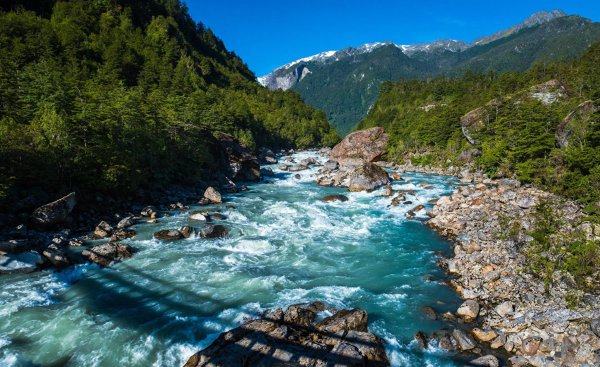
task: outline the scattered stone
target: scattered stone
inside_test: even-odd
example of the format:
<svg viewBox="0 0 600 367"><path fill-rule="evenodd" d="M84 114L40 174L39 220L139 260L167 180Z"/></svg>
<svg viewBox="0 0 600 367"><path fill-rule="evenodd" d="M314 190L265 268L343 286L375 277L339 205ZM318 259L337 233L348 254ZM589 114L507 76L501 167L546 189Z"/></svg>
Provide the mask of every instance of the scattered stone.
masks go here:
<svg viewBox="0 0 600 367"><path fill-rule="evenodd" d="M503 317L513 312L514 310L514 306L511 301L506 301L496 306L494 310L497 314Z"/></svg>
<svg viewBox="0 0 600 367"><path fill-rule="evenodd" d="M152 206L147 206L149 207L145 207L140 213L141 216L144 217L152 217L153 213L156 217L156 208Z"/></svg>

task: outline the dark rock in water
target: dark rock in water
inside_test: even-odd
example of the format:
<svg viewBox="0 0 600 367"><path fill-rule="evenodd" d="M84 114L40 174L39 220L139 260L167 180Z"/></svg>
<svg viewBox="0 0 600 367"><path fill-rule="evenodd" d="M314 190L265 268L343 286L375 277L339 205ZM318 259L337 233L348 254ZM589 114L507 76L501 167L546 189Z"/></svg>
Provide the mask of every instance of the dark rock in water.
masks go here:
<svg viewBox="0 0 600 367"><path fill-rule="evenodd" d="M190 357L184 367L275 366L327 366L352 367L364 366L379 367L390 366L386 355L383 340L365 331L356 330L354 326L366 331L366 325L362 323L352 323L336 329L348 331L336 334L316 329L313 324L317 310L314 304L291 305L285 313L280 309L266 313L263 318L247 322L241 326L220 335L210 346ZM365 322L367 317L366 312L359 310L342 310L330 317L336 320L346 320L349 315L364 315Z"/></svg>
<svg viewBox="0 0 600 367"><path fill-rule="evenodd" d="M53 266L58 267L65 267L69 266L73 264L71 260L66 253L53 245L51 245L41 253Z"/></svg>
<svg viewBox="0 0 600 367"><path fill-rule="evenodd" d="M145 207L140 213L141 216L144 217L152 217L152 215L156 213L156 208L152 206L147 206L149 207Z"/></svg>
<svg viewBox="0 0 600 367"><path fill-rule="evenodd" d="M299 174L295 174L294 177L296 179L301 179L302 176Z"/></svg>
<svg viewBox="0 0 600 367"><path fill-rule="evenodd" d="M387 184L384 190L383 196L388 197L392 196L393 194L393 189L391 184Z"/></svg>
<svg viewBox="0 0 600 367"><path fill-rule="evenodd" d="M437 318L437 314L433 308L429 306L425 306L421 309L422 311L426 317L432 320L436 320Z"/></svg>
<svg viewBox="0 0 600 367"><path fill-rule="evenodd" d="M198 202L199 205L203 206L210 205L211 203L211 201L207 198L201 198Z"/></svg>
<svg viewBox="0 0 600 367"><path fill-rule="evenodd" d="M220 167L226 167L224 174L231 179L235 181L260 181L260 167L258 159L249 148L245 146L238 140L232 136L224 133L216 133L215 136L219 146L221 155Z"/></svg>
<svg viewBox="0 0 600 367"><path fill-rule="evenodd" d="M276 164L277 160L275 155L273 151L267 148L264 147L259 150L259 158L261 162L269 164Z"/></svg>
<svg viewBox="0 0 600 367"><path fill-rule="evenodd" d="M107 222L103 221L96 226L96 227L94 231L94 237L97 238L105 238L110 236L113 232L113 228Z"/></svg>
<svg viewBox="0 0 600 367"><path fill-rule="evenodd" d="M189 238L195 231L193 227L189 226L183 226L179 228L178 229L178 230L182 235L185 238Z"/></svg>
<svg viewBox="0 0 600 367"><path fill-rule="evenodd" d="M158 240L165 241L171 241L178 240L183 238L183 234L179 231L175 229L172 229L168 230L162 230L154 233L154 237Z"/></svg>
<svg viewBox="0 0 600 367"><path fill-rule="evenodd" d="M260 172L262 177L273 177L275 175L272 169L270 168L261 168Z"/></svg>
<svg viewBox="0 0 600 367"><path fill-rule="evenodd" d="M348 187L350 192L363 191L371 191L379 187L390 183L387 173L384 169L372 163L365 163L349 171L348 179Z"/></svg>
<svg viewBox="0 0 600 367"><path fill-rule="evenodd" d="M113 232L112 236L111 237L111 241L119 241L130 238L134 237L137 234L135 230L129 229L120 229L118 230Z"/></svg>
<svg viewBox="0 0 600 367"><path fill-rule="evenodd" d="M419 331L415 334L415 339L419 345L422 349L427 349L428 345L428 341L426 336L423 332Z"/></svg>
<svg viewBox="0 0 600 367"><path fill-rule="evenodd" d="M30 273L38 270L38 266L43 264L44 262L41 255L38 252L32 251L22 253L6 255L0 255L0 274Z"/></svg>
<svg viewBox="0 0 600 367"><path fill-rule="evenodd" d="M425 208L424 205L420 205L422 204L418 205L412 209L410 210L416 213L417 212Z"/></svg>
<svg viewBox="0 0 600 367"><path fill-rule="evenodd" d="M219 213L212 213L208 215L211 220L225 220L228 218L224 215Z"/></svg>
<svg viewBox="0 0 600 367"><path fill-rule="evenodd" d="M133 249L129 245L117 243L109 243L106 244L95 246L88 250L84 250L82 253L82 256L91 262L96 263L102 266L109 266L111 262L116 260L128 258L132 257Z"/></svg>
<svg viewBox="0 0 600 367"><path fill-rule="evenodd" d="M337 145L333 148L330 154L331 159L338 161L341 165L352 164L358 164L375 161L382 157L385 153L385 148L389 138L382 127L375 127L369 129L356 131L348 135Z"/></svg>
<svg viewBox="0 0 600 367"><path fill-rule="evenodd" d="M347 196L343 195L329 195L322 197L320 200L327 202L338 201L344 202L349 200Z"/></svg>
<svg viewBox="0 0 600 367"><path fill-rule="evenodd" d="M135 225L136 221L134 216L130 216L123 218L117 225L117 229L124 229L132 226Z"/></svg>
<svg viewBox="0 0 600 367"><path fill-rule="evenodd" d="M286 164L281 164L277 167L281 170L284 171L288 171L290 166Z"/></svg>
<svg viewBox="0 0 600 367"><path fill-rule="evenodd" d="M200 235L204 238L214 238L225 237L228 233L229 232L227 228L221 225L217 225L207 224L200 231Z"/></svg>
<svg viewBox="0 0 600 367"><path fill-rule="evenodd" d="M47 228L63 222L65 221L75 206L76 202L75 193L73 192L66 196L51 203L42 206L34 210L30 219L35 226Z"/></svg>
<svg viewBox="0 0 600 367"><path fill-rule="evenodd" d="M302 166L306 166L307 167L311 165L315 165L318 164L317 160L311 157L303 159L298 163Z"/></svg>
<svg viewBox="0 0 600 367"><path fill-rule="evenodd" d="M205 190L204 194L204 198L208 199L211 203L218 204L222 203L222 197L220 193L214 188L213 187L209 187Z"/></svg>

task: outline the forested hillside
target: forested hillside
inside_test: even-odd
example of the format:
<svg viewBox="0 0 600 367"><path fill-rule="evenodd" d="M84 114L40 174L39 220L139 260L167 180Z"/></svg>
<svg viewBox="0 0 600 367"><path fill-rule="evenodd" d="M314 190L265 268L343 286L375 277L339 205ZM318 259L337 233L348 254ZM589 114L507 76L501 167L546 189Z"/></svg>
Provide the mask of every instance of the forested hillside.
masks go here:
<svg viewBox="0 0 600 367"><path fill-rule="evenodd" d="M338 139L323 113L305 105L297 94L292 92L272 92L258 85L253 74L238 56L229 51L211 30L192 20L185 6L177 0L97 0L47 1L2 1L0 12L0 206L8 198L15 201L21 193L41 190L54 193L69 191L127 193L142 187L157 187L174 182L194 182L216 167L211 151L211 134L217 131L232 134L252 148L261 146L304 147L333 144Z"/></svg>
<svg viewBox="0 0 600 367"><path fill-rule="evenodd" d="M536 67L525 73L494 73L478 74L470 72L459 78L442 77L426 81L415 80L384 83L379 99L359 128L382 126L390 133L389 156L399 161L410 159L415 164L427 165L432 164L445 165L472 164L494 177L516 177L522 181L536 184L579 201L585 205L587 213L598 216L600 210L600 44L596 44L580 59L571 63Z"/></svg>

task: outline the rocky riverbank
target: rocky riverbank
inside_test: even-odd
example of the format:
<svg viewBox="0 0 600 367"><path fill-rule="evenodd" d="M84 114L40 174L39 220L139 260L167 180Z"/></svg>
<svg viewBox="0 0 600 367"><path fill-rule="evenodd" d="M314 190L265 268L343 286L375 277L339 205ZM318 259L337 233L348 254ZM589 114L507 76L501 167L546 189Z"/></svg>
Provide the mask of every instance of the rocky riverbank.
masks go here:
<svg viewBox="0 0 600 367"><path fill-rule="evenodd" d="M530 272L530 262L524 253L533 239L529 234L536 224L535 213L538 204L545 203L560 220L560 226L555 237L560 238L576 234L592 239L598 239L600 228L586 222L579 206L536 188L521 185L513 180L485 181L458 188L451 196L440 198L430 213L429 226L454 241L454 257L441 264L454 276L450 283L466 301L457 311L456 316L477 326L467 338L468 342L459 344L459 348L466 350L477 348L478 344L493 349L502 349L515 355L508 360L510 366L600 366L600 314L598 294L576 290L576 281L570 273L554 271L550 285ZM573 296L579 301L574 305Z"/></svg>

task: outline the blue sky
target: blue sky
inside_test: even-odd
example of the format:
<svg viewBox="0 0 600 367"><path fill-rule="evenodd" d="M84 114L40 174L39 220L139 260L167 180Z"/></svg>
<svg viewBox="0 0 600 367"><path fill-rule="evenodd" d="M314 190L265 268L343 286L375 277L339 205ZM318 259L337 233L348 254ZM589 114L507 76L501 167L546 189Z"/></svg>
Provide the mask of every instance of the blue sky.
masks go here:
<svg viewBox="0 0 600 367"><path fill-rule="evenodd" d="M193 18L211 28L225 43L229 50L236 52L259 77L277 67L294 60L328 50L335 50L370 42L391 41L401 44L432 41L441 38L449 38L470 41L480 36L490 34L520 22L533 13L540 10L562 9L569 14L577 14L600 22L600 0L565 0L561 1L521 0L488 1L482 0L432 1L372 0L368 1L348 0L303 0L299 1L273 0L185 0Z"/></svg>

